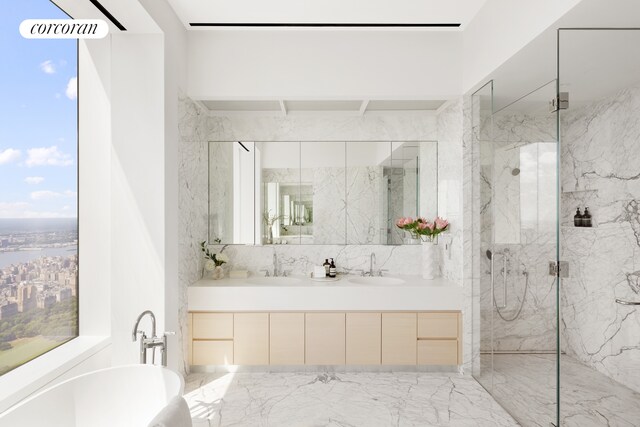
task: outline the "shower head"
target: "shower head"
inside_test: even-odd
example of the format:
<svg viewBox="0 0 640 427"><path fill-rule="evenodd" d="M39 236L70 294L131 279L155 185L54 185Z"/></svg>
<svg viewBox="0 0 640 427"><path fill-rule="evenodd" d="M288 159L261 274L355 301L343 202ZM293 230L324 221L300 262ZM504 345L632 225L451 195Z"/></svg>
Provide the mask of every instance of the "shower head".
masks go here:
<svg viewBox="0 0 640 427"><path fill-rule="evenodd" d="M512 169L511 174L514 176L518 176L520 173L520 169L516 167Z"/></svg>

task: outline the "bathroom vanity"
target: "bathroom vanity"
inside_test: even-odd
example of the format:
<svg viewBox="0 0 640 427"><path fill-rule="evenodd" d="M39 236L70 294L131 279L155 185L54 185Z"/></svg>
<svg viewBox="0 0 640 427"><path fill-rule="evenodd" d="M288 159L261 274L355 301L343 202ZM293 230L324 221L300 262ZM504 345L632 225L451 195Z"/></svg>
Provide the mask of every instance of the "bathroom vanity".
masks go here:
<svg viewBox="0 0 640 427"><path fill-rule="evenodd" d="M280 277L218 280L201 280L189 288L189 363L194 366L211 365L445 365L454 366L462 364L462 288L442 279L426 280L416 277L395 277L391 278L346 276L335 282L321 283L305 278Z"/></svg>

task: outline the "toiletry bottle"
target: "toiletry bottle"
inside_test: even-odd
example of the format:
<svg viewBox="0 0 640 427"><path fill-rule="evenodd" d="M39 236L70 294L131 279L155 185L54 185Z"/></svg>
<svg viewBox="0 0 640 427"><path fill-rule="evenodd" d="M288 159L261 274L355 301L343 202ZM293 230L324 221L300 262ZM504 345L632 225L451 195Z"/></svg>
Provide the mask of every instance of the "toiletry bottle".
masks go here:
<svg viewBox="0 0 640 427"><path fill-rule="evenodd" d="M580 208L578 207L574 216L574 226L576 227L580 227L582 226L583 216L580 211Z"/></svg>
<svg viewBox="0 0 640 427"><path fill-rule="evenodd" d="M582 226L585 227L592 227L592 217L589 211L588 207L585 207L584 216L583 214L582 222Z"/></svg>
<svg viewBox="0 0 640 427"><path fill-rule="evenodd" d="M328 259L325 259L325 263L324 261L323 266L325 269L326 277L329 277L330 275L330 262L329 264Z"/></svg>
<svg viewBox="0 0 640 427"><path fill-rule="evenodd" d="M337 275L337 271L335 263L333 258L331 258L331 260L329 272L329 277L335 278Z"/></svg>

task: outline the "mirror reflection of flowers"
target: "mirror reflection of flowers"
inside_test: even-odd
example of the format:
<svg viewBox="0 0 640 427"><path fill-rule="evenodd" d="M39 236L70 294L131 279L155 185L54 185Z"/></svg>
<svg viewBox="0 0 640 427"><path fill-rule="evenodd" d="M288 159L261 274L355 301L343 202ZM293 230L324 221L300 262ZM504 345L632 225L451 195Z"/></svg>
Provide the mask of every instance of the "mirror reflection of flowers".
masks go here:
<svg viewBox="0 0 640 427"><path fill-rule="evenodd" d="M396 222L397 227L410 233L417 239L419 238L423 241L429 241L433 242L436 237L441 233L448 230L450 224L448 220L438 217L436 217L434 221L429 221L423 217L419 217L415 219L411 217L401 217Z"/></svg>
<svg viewBox="0 0 640 427"><path fill-rule="evenodd" d="M212 253L207 247L207 242L203 241L200 245L205 257L205 269L208 271L213 271L217 267L221 266L229 261L229 259L227 255L223 253L226 246L223 247L219 253Z"/></svg>

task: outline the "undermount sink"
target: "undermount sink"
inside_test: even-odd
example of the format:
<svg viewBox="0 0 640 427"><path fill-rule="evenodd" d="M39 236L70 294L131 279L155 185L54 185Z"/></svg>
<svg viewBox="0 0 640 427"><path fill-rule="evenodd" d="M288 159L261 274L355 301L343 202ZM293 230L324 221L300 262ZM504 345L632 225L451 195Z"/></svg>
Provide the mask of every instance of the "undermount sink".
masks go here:
<svg viewBox="0 0 640 427"><path fill-rule="evenodd" d="M351 283L363 285L378 285L382 286L391 285L400 285L406 282L402 279L390 277L353 277L348 279Z"/></svg>
<svg viewBox="0 0 640 427"><path fill-rule="evenodd" d="M301 283L301 279L292 277L253 277L246 279L246 283L254 285L279 286L286 286L295 285Z"/></svg>

